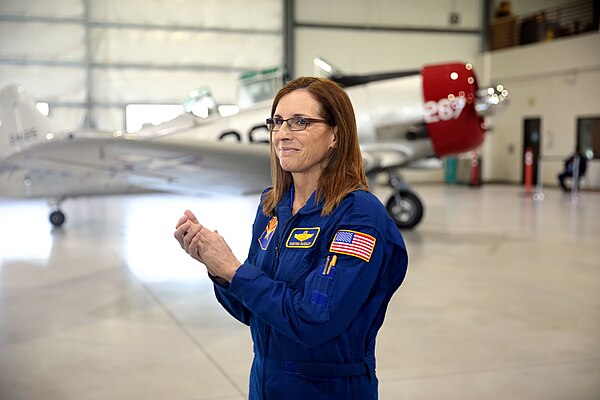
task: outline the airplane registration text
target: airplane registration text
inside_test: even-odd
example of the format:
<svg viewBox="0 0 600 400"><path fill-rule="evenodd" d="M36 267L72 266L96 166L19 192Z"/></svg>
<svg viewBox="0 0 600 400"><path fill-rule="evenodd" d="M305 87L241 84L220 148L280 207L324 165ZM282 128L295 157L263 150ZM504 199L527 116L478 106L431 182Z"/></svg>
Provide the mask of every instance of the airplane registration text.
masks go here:
<svg viewBox="0 0 600 400"><path fill-rule="evenodd" d="M38 137L38 133L37 128L33 127L20 132L17 132L9 135L9 142L11 146L18 146L28 142L36 140Z"/></svg>

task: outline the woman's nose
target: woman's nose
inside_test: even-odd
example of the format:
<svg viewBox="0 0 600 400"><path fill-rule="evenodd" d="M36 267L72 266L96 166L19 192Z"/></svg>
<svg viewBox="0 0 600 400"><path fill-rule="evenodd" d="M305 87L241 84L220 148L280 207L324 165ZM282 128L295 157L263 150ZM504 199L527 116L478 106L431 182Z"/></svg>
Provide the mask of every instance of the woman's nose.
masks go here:
<svg viewBox="0 0 600 400"><path fill-rule="evenodd" d="M293 134L287 122L286 122L281 125L281 126L278 132L278 137L282 140L287 139L291 139L293 135Z"/></svg>

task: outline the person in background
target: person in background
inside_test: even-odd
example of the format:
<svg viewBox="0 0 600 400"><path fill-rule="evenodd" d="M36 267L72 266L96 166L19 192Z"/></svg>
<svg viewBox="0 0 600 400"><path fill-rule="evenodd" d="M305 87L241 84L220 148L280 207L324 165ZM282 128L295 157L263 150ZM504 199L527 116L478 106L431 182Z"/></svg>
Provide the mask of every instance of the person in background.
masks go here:
<svg viewBox="0 0 600 400"><path fill-rule="evenodd" d="M566 184L566 178L574 179L574 173L576 161L578 163L577 176L577 185L580 180L585 174L587 170L587 158L582 153L578 147L573 155L564 160L564 168L562 172L557 176L559 183L563 191L567 192L571 190Z"/></svg>
<svg viewBox="0 0 600 400"><path fill-rule="evenodd" d="M369 192L361 156L353 107L345 91L335 83L324 78L302 77L290 82L279 91L272 104L271 116L266 122L270 132L272 187L263 192L253 226L253 235L247 259L242 263L234 256L223 237L202 225L191 211L187 210L177 223L174 236L189 255L205 265L212 280L218 301L236 319L249 326L254 344L254 357L250 374L249 399L320 399L376 399L378 395L375 354L376 336L383 323L388 303L403 281L407 270L408 256L402 236L378 199Z"/></svg>
<svg viewBox="0 0 600 400"><path fill-rule="evenodd" d="M512 11L511 2L507 0L505 1L501 1L497 7L495 11L494 16L496 18L500 18L512 15Z"/></svg>

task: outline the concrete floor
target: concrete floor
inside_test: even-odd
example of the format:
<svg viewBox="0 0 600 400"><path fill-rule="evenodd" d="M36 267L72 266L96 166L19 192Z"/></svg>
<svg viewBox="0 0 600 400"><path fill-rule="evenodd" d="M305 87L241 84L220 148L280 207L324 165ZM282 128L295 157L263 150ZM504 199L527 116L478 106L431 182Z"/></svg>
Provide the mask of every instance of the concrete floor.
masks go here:
<svg viewBox="0 0 600 400"><path fill-rule="evenodd" d="M68 221L64 229L50 230L45 202L0 199L0 400L93 400L98 399L195 400L246 398L251 346L248 329L232 319L217 304L202 266L187 258L172 237L174 224L185 208L194 210L203 223L224 235L240 259L246 254L257 197L206 199L162 195L78 199L64 203ZM535 202L523 195L521 187L488 185L477 189L459 186L415 186L427 206L424 221L415 231L404 233L410 254L409 271L405 282L392 301L377 343L380 399L600 399L600 193L581 193L577 202L555 189L547 190L545 201Z"/></svg>

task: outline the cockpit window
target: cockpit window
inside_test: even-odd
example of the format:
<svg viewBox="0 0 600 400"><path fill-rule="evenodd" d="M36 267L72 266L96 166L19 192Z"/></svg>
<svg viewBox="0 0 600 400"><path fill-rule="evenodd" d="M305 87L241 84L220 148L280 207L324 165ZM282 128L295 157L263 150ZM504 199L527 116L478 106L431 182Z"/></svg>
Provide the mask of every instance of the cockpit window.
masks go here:
<svg viewBox="0 0 600 400"><path fill-rule="evenodd" d="M283 85L283 72L281 68L272 68L263 70L246 72L240 78L239 97L238 101L240 108L246 108L260 102L272 100L278 91Z"/></svg>

